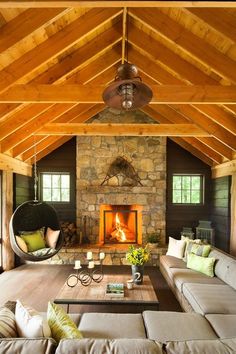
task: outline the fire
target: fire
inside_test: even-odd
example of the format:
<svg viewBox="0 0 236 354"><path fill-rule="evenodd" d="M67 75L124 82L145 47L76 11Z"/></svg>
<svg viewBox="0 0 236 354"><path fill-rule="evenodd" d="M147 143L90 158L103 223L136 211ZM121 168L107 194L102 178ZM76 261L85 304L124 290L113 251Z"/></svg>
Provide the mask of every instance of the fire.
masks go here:
<svg viewBox="0 0 236 354"><path fill-rule="evenodd" d="M115 217L116 225L116 235L117 239L118 239L123 242L126 241L126 237L125 233L122 229L121 223L119 217L118 213L117 212Z"/></svg>

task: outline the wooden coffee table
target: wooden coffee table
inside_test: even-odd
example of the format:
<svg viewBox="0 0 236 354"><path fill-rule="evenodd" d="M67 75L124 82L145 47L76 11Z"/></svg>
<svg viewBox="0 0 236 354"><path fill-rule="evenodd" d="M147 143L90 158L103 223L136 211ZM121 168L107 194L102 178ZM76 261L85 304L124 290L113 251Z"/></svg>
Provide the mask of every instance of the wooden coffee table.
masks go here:
<svg viewBox="0 0 236 354"><path fill-rule="evenodd" d="M67 312L69 312L69 305L112 305L112 308L114 305L136 306L138 310L137 312L141 312L145 310L159 310L159 302L148 275L144 276L143 283L142 285L135 285L133 289L129 290L126 288L126 281L132 277L129 275L104 275L103 280L99 283L92 282L88 287L83 286L79 283L73 288L69 287L66 282L54 299L54 303L67 305ZM125 287L125 293L123 298L105 294L107 283L124 283Z"/></svg>

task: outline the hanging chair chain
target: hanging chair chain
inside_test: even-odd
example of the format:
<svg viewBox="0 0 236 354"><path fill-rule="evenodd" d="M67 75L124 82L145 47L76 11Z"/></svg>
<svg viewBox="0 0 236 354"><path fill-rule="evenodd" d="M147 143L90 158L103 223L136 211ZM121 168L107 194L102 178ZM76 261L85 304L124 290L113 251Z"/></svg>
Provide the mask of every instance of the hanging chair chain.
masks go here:
<svg viewBox="0 0 236 354"><path fill-rule="evenodd" d="M37 196L37 187L38 181L37 170L36 155L36 140L34 135L34 201L36 202L38 201Z"/></svg>

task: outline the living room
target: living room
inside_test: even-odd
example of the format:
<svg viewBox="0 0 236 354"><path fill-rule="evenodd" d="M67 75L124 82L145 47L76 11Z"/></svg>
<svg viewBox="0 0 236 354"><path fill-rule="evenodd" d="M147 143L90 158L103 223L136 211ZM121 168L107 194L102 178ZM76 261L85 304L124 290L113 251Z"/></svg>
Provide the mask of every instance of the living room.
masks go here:
<svg viewBox="0 0 236 354"><path fill-rule="evenodd" d="M236 220L235 107L236 102L235 79L236 40L235 33L236 15L234 2L102 1L3 1L0 7L1 56L0 129L0 181L1 199L0 264L1 308L9 314L6 305L14 308L14 314L10 316L16 328L14 334L0 339L0 353L18 352L24 354L34 349L38 353L77 353L235 353L236 298L235 293ZM43 325L53 324L44 317L62 308L64 319L72 321L73 334L63 333L60 338L53 334L29 335L18 315L21 309L31 308L26 316L34 317L30 311L39 311ZM33 249L28 232L42 232L43 244ZM133 257L137 257L138 251L142 257L141 268L134 268ZM108 287L115 287L111 298L107 293Z"/></svg>

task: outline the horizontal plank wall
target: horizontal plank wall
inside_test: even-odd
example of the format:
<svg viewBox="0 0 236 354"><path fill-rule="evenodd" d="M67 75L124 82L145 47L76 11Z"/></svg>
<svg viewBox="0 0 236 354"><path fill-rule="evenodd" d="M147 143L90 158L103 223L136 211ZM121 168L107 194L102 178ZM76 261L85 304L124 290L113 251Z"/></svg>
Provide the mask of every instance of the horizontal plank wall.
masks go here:
<svg viewBox="0 0 236 354"><path fill-rule="evenodd" d="M49 203L57 210L60 221L67 221L76 222L76 194L75 187L76 165L76 141L74 137L72 139L40 160L39 160L37 164L38 168L38 175L42 172L69 172L71 177L71 184L70 203Z"/></svg>
<svg viewBox="0 0 236 354"><path fill-rule="evenodd" d="M180 238L180 233L183 227L191 227L195 228L198 224L198 220L210 220L210 194L211 172L210 167L176 144L168 139L167 142L167 201L166 224L166 232L167 242L169 236ZM203 174L205 177L205 201L203 206L176 205L172 204L172 176L174 173L199 174Z"/></svg>
<svg viewBox="0 0 236 354"><path fill-rule="evenodd" d="M215 231L215 239L216 247L221 249L229 253L230 237L230 196L231 176L222 177L218 178L212 180L212 206L211 219L214 225Z"/></svg>
<svg viewBox="0 0 236 354"><path fill-rule="evenodd" d="M33 200L34 199L33 178L31 177L21 175L17 174L14 174L13 181L13 188L14 192L13 197L13 207L14 209L24 202L29 200Z"/></svg>

